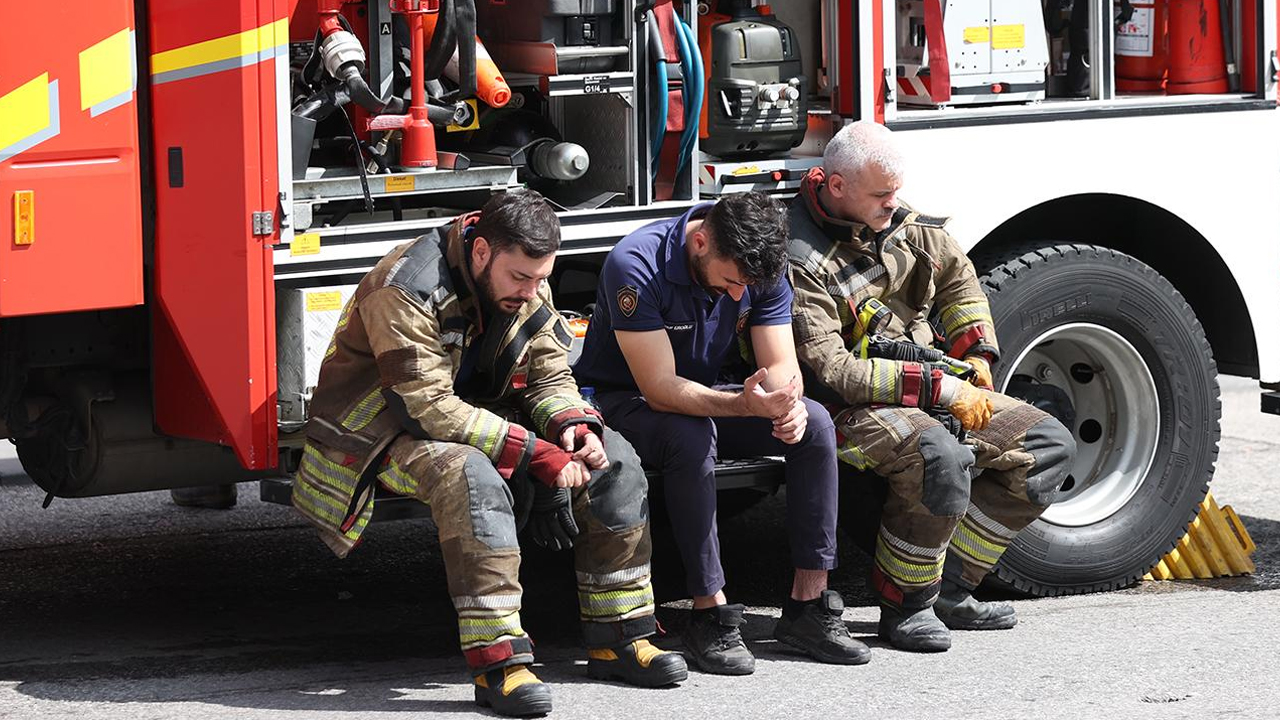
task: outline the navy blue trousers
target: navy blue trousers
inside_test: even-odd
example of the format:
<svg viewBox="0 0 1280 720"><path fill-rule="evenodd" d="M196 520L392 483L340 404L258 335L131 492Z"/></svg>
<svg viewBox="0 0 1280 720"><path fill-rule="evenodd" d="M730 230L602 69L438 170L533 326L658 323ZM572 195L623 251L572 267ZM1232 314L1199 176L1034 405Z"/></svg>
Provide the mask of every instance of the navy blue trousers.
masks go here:
<svg viewBox="0 0 1280 720"><path fill-rule="evenodd" d="M637 391L598 392L595 398L607 425L622 434L634 447L646 469L661 472L667 509L686 571L687 589L692 595L709 596L725 587L716 523L716 492L714 468L717 457L732 459L772 455L785 457L788 534L793 564L798 569L829 570L836 566L837 476L835 428L827 409L806 398L809 424L800 442L789 445L772 436L772 422L763 418L739 417L707 418L653 411Z"/></svg>

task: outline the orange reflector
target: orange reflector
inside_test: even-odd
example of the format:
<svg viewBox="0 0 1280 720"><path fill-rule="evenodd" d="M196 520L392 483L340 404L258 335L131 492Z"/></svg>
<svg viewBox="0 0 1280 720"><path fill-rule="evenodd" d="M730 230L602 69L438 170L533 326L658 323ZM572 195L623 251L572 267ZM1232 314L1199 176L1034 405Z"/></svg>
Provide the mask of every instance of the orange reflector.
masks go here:
<svg viewBox="0 0 1280 720"><path fill-rule="evenodd" d="M14 234L14 244L19 245L31 245L34 241L34 192L30 190L21 190L14 193L14 215L15 219Z"/></svg>
<svg viewBox="0 0 1280 720"><path fill-rule="evenodd" d="M997 94L1002 93L1004 89L1003 84L997 83L991 86L992 93Z"/></svg>

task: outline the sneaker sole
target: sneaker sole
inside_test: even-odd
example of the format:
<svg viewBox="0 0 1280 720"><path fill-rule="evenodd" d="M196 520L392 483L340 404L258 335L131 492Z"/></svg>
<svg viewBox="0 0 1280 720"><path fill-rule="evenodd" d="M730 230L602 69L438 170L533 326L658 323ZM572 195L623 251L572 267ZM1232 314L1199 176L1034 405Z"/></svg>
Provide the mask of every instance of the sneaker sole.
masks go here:
<svg viewBox="0 0 1280 720"><path fill-rule="evenodd" d="M830 664L853 665L860 665L868 663L870 659L870 651L854 657L832 654L806 647L796 637L786 634L775 634L775 639L780 642L819 661Z"/></svg>
<svg viewBox="0 0 1280 720"><path fill-rule="evenodd" d="M483 708L492 709L502 715L514 717L534 717L548 715L552 710L552 701L550 697L538 698L527 703L525 708L517 713L504 713L496 709L487 696L487 692L479 688L475 688L474 703Z"/></svg>
<svg viewBox="0 0 1280 720"><path fill-rule="evenodd" d="M637 687L655 688L680 683L687 679L688 675L687 667L671 667L664 674L650 676L630 677L623 673L588 663L587 676L595 680L618 681Z"/></svg>

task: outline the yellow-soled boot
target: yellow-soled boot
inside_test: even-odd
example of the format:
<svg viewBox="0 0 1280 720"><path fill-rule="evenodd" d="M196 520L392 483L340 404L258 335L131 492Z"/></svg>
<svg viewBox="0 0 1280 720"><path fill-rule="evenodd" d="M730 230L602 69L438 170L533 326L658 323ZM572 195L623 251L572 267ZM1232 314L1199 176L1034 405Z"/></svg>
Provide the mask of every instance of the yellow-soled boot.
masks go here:
<svg viewBox="0 0 1280 720"><path fill-rule="evenodd" d="M552 710L551 689L532 673L527 665L513 665L487 672L475 678L475 702L482 707L490 708L500 715L518 717L524 717L544 715Z"/></svg>
<svg viewBox="0 0 1280 720"><path fill-rule="evenodd" d="M589 649L588 676L595 679L618 680L640 687L660 687L685 681L688 674L686 662L681 654L660 649L644 638L618 648Z"/></svg>

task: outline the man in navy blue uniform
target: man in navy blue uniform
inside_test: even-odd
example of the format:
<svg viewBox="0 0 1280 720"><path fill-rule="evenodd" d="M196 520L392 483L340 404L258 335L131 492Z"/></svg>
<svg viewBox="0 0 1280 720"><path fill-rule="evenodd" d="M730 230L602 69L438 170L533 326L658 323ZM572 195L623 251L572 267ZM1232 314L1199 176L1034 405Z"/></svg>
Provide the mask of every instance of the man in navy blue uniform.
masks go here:
<svg viewBox="0 0 1280 720"><path fill-rule="evenodd" d="M581 386L594 386L604 421L634 445L645 467L662 472L666 502L694 601L694 613L684 639L693 663L704 672L742 675L754 671L754 658L740 637L744 607L727 603L716 525L715 458L785 455L790 548L795 569L793 584L774 637L826 663L861 664L869 659L868 647L851 638L841 618L844 604L838 593L827 588L827 573L836 563L837 476L834 426L826 409L804 398L791 330L792 290L785 276L789 235L785 207L763 193L746 193L699 205L679 217L650 224L625 237L611 252L602 269L596 307L575 372ZM740 385L718 385L719 372L735 354L753 358L757 369Z"/></svg>

